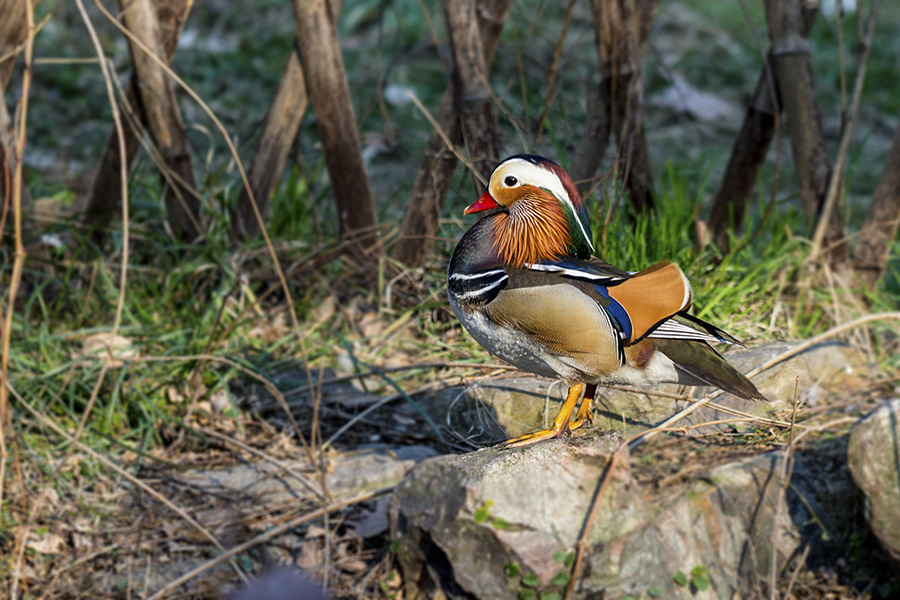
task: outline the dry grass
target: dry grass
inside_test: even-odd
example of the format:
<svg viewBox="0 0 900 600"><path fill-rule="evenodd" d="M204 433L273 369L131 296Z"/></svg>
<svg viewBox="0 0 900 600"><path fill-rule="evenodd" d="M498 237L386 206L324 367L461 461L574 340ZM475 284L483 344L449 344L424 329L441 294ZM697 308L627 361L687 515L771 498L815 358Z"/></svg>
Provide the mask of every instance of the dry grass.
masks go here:
<svg viewBox="0 0 900 600"><path fill-rule="evenodd" d="M51 598L107 597L214 597L278 563L296 564L337 598L401 598L400 582L384 532L364 538L357 532L391 493L389 488L336 495L327 477L360 446L377 442L392 448L421 445L445 451L465 451L476 445L426 418L400 418L393 408L441 388L496 375L499 370L459 328L444 304L442 257L451 240L439 240L440 255L423 273L406 273L384 262L371 289L360 289L339 241L321 223L327 216L327 185L318 165L308 165L291 189L281 190L283 206L311 206L298 225L277 214L283 237L265 240L265 245L230 249L223 224L226 191L245 179L233 137L198 92L189 92L218 129L214 144L230 145L226 166L207 169L207 239L202 247L183 247L172 241L151 209L161 190L140 167L123 179L137 209L109 232L112 240L100 247L57 210L48 218L70 235L66 248L54 255L52 284L27 272L22 290L16 290L23 259L21 230L14 231L15 262L2 276L10 291L4 307L2 417L7 390L14 399L6 419L0 417L0 589L12 596ZM805 336L851 320L863 309L844 303L834 289L798 289L793 282L809 246L795 235L796 216L766 225L757 240L731 256L719 257L710 248L695 248L690 235L702 197L702 184L671 173L660 187L671 208L663 218L638 223L631 235L604 236L604 257L630 268L665 256L687 265L695 282L701 316L736 325L736 332L753 341ZM655 459L631 463L642 485L663 495L720 461L784 446L791 415L780 415L781 424L759 420L755 433L650 443L637 451ZM300 491L291 499L198 485L188 475L260 463L271 468L266 480L290 480ZM842 584L841 574L800 569L780 577L776 587L798 598L866 594ZM798 413L794 445L842 432L848 424L836 405ZM891 362L893 333L865 329L852 340L879 360ZM496 106L521 132L530 120L507 95ZM122 96L114 77L106 72L111 104ZM619 213L610 230L630 231L627 216ZM450 219L442 230L455 238L463 224ZM548 43L559 60L564 38L554 35ZM891 306L896 298L870 298L872 307ZM559 122L564 118L547 102L542 113ZM689 460L697 466L687 470L666 468ZM24 123L35 120L23 106L18 114ZM853 398L863 412L871 396ZM694 453L697 443L715 448L713 452ZM525 65L522 47L516 48L516 64ZM509 81L527 80L524 66ZM12 178L17 190L23 179L19 171ZM20 146L28 127L19 125Z"/></svg>

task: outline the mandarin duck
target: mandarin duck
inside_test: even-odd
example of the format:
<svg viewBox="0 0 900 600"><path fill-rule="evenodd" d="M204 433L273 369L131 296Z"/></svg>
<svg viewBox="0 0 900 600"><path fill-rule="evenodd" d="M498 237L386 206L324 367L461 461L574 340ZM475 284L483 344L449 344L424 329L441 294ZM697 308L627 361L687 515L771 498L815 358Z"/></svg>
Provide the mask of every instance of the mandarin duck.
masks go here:
<svg viewBox="0 0 900 600"><path fill-rule="evenodd" d="M525 445L565 434L592 422L592 403L598 383L644 386L666 382L715 386L742 398L766 400L756 387L712 348L709 343L741 344L726 332L687 313L692 303L692 289L685 275L675 263L659 262L639 272L626 272L593 256L592 232L584 203L571 178L558 164L542 156L523 154L504 159L493 171L486 192L464 214L490 211L466 232L454 250L448 268L448 294L451 308L470 335L493 355L525 371L563 381L568 387L567 397L550 428L506 441L506 447ZM569 420L582 393L584 398L573 420Z"/></svg>

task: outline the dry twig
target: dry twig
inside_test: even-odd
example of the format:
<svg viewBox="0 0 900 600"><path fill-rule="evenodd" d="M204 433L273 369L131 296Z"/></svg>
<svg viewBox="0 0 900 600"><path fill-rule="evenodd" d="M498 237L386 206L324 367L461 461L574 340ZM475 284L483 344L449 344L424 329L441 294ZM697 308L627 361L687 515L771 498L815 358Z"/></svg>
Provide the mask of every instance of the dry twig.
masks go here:
<svg viewBox="0 0 900 600"><path fill-rule="evenodd" d="M671 425L691 413L708 404L714 398L723 393L720 391L709 395L656 427L637 434L626 440L615 450L598 484L597 492L592 499L581 534L576 547L576 557L565 596L567 600L571 597L579 575L583 559L587 552L589 536L600 501L613 471L626 449L669 429ZM875 321L900 320L900 312L893 312L869 315L830 329L783 353L751 371L747 376L751 377L826 340L834 337L846 331ZM810 428L793 438L793 415L791 416L792 436L789 445L797 442L805 434L822 428ZM830 427L843 420L827 423L824 427Z"/></svg>
<svg viewBox="0 0 900 600"><path fill-rule="evenodd" d="M823 244L828 227L829 218L841 194L849 149L853 129L857 117L868 64L874 33L876 18L880 4L880 0L873 0L869 13L865 33L860 42L861 49L851 102L847 111L837 156L831 175L824 204L818 218L818 223L813 238L812 250L807 261L812 262L817 260L825 250Z"/></svg>
<svg viewBox="0 0 900 600"><path fill-rule="evenodd" d="M163 597L194 578L227 560L231 560L235 556L259 545L270 539L316 519L325 517L330 513L371 499L392 490L394 488L386 488L362 494L350 499L333 503L322 508L305 514L266 531L252 539L233 547L212 559L167 584L148 599L155 600Z"/></svg>
<svg viewBox="0 0 900 600"><path fill-rule="evenodd" d="M224 553L220 557L225 556L226 551L216 537L203 526L170 500L111 460L82 442L78 441L54 421L36 409L15 391L10 384L6 386L15 397L20 406L24 407L34 418L61 437L91 456L106 467L112 470L171 510L196 529L220 551ZM222 562L226 559L235 571L246 584L249 580L234 561L230 560L232 555L228 555ZM32 510L32 515L36 515L40 511L35 506ZM18 578L17 576L14 580L14 585Z"/></svg>
<svg viewBox="0 0 900 600"><path fill-rule="evenodd" d="M14 151L14 156L16 163L13 180L12 197L15 243L15 253L8 293L8 301L3 327L0 333L0 400L0 506L4 505L5 470L8 459L8 449L6 441L9 416L8 385L8 364L15 303L22 274L26 253L23 241L22 220L22 203L23 163L26 140L26 128L28 112L28 102L33 74L33 52L35 31L33 8L32 3L26 3L25 13L27 26L21 98L18 112L19 120L16 129L17 136ZM20 558L24 555L25 535L17 536L15 555ZM17 597L19 577L14 577L11 584L11 598ZM4 155L4 165L8 164Z"/></svg>

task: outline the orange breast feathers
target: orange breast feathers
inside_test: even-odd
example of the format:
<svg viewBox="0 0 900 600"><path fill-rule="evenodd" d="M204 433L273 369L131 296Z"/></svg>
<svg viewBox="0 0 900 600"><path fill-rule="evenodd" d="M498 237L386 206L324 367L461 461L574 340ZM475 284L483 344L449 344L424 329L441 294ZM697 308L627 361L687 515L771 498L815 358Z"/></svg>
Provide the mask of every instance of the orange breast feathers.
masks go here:
<svg viewBox="0 0 900 600"><path fill-rule="evenodd" d="M520 269L524 264L561 258L566 255L571 239L568 221L557 200L539 188L526 185L516 188L518 198L509 205L509 212L498 214L493 224L492 231L493 246L507 264Z"/></svg>
<svg viewBox="0 0 900 600"><path fill-rule="evenodd" d="M682 270L675 264L670 262L660 262L649 267L619 285L608 288L609 295L622 305L632 322L632 330L631 341L637 340L662 321L690 307L692 300L692 293L690 285Z"/></svg>

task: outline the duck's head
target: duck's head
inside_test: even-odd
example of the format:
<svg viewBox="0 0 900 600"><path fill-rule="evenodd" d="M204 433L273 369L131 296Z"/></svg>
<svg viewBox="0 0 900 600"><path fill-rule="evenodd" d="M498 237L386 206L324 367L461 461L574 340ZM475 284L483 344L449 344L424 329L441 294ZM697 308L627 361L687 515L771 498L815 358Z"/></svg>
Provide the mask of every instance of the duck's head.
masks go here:
<svg viewBox="0 0 900 600"><path fill-rule="evenodd" d="M493 171L486 191L476 202L466 208L464 213L469 214L494 209L500 213L494 221L492 235L494 245L505 261L515 266L546 260L552 260L568 255L586 259L593 251L591 230L587 212L580 194L569 175L556 163L542 156L527 154L520 154L505 159Z"/></svg>

